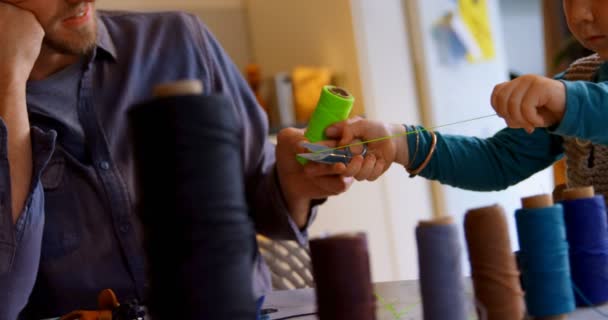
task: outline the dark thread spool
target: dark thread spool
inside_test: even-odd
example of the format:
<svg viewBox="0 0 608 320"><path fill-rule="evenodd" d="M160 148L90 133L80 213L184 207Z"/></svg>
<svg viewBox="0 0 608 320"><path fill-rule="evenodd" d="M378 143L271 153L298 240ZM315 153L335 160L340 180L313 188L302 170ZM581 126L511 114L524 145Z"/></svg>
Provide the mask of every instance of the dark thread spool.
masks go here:
<svg viewBox="0 0 608 320"><path fill-rule="evenodd" d="M135 152L142 197L141 213L145 231L145 245L148 258L151 287L148 303L153 319L255 319L255 305L251 288L254 251L254 232L248 216L244 192L239 131L234 110L229 100L221 96L203 96L201 83L187 81L173 85L167 85L156 89L157 98L134 107L130 114L135 144Z"/></svg>
<svg viewBox="0 0 608 320"><path fill-rule="evenodd" d="M602 304L608 301L608 223L606 215L606 209L603 196L595 196L593 187L583 187L563 190L563 199L561 203L564 208L564 217L567 239L569 243L569 254L572 282L576 286L575 295L577 306L585 306Z"/></svg>
<svg viewBox="0 0 608 320"><path fill-rule="evenodd" d="M592 198L595 196L595 192L593 187L591 186L585 186L587 187L571 188L564 189L561 193L561 201L575 200Z"/></svg>
<svg viewBox="0 0 608 320"><path fill-rule="evenodd" d="M521 286L519 280L519 273L511 247L507 223L504 211L500 206L495 205L471 210L467 212L464 223L472 276L476 298L485 310L487 320L522 320L525 315L525 308Z"/></svg>
<svg viewBox="0 0 608 320"><path fill-rule="evenodd" d="M375 312L376 308L372 285L366 236L360 232L356 234L344 234L310 241L310 246L313 270L316 286L316 294L318 311L320 320L376 320Z"/></svg>

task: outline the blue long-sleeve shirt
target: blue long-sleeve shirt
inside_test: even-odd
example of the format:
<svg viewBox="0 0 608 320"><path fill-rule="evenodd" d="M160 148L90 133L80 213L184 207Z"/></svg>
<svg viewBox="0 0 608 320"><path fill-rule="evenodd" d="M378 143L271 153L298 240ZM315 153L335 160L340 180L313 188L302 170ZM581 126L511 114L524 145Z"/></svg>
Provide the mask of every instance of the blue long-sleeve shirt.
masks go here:
<svg viewBox="0 0 608 320"><path fill-rule="evenodd" d="M139 205L139 188L135 175L131 138L128 133L127 113L132 106L150 98L153 87L157 84L182 79L200 79L207 93L220 93L230 98L239 117L242 138L243 164L248 205L257 232L275 238L304 240L306 236L289 217L275 174L273 145L267 141L267 119L238 71L215 39L197 18L183 13L141 14L118 12L99 12L97 46L91 55L44 80L28 82L27 102L32 132L34 163L33 186L24 212L15 226L12 222L10 208L10 186L6 144L6 130L4 124L0 124L0 319L15 319L23 308L22 318L35 319L57 316L76 309L95 308L98 291L111 287L121 299L143 298L147 287L141 225L137 212ZM259 257L256 264L254 286L258 294L269 288L269 276Z"/></svg>
<svg viewBox="0 0 608 320"><path fill-rule="evenodd" d="M599 144L608 144L608 76L608 64L604 62L599 69L593 82L579 81L563 81L566 89L566 110L563 118L557 126L549 128L538 128L530 135L522 129L504 128L491 137L486 139L437 133L437 143L436 150L426 168L421 171L421 176L460 188L481 191L490 191L504 189L521 181L552 164L563 156L563 137L577 137ZM411 167L416 168L423 162L431 146L431 137L429 132L420 132L419 149L415 159L410 159ZM413 134L407 137L410 156L414 155L417 137ZM555 77L561 80L563 75Z"/></svg>

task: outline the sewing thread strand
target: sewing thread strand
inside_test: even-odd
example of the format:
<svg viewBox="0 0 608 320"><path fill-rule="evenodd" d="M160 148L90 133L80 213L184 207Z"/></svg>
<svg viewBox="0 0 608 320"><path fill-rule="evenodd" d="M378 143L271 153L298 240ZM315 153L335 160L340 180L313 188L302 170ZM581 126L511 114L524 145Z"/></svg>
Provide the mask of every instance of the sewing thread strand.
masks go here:
<svg viewBox="0 0 608 320"><path fill-rule="evenodd" d="M460 124L497 116L497 114L491 114L474 118L468 119L446 124L435 126L428 129L424 128L414 131L402 133L394 135L381 137L349 144L343 146L326 149L320 151L312 152L313 153L325 153L330 151L348 148L350 147L362 145L370 143L377 142L394 138L406 136L410 134L417 133L434 130L440 128Z"/></svg>

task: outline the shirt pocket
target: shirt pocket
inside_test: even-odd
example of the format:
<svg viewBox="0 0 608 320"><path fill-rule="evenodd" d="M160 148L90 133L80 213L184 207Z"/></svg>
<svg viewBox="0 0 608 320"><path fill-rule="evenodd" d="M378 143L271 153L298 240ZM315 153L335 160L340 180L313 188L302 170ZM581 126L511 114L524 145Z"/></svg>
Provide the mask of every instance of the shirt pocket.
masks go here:
<svg viewBox="0 0 608 320"><path fill-rule="evenodd" d="M72 253L79 247L82 235L81 222L77 208L78 200L76 196L77 192L70 184L68 170L66 170L66 163L65 158L56 152L44 171L41 178L45 193L45 222L42 245L41 256L42 261L56 260Z"/></svg>

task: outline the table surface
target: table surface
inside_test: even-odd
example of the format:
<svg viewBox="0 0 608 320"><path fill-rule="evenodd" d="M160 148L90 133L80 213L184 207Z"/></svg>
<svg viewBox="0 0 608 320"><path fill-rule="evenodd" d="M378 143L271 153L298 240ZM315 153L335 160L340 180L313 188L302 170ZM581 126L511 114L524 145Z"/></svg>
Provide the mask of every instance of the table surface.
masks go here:
<svg viewBox="0 0 608 320"><path fill-rule="evenodd" d="M422 320L422 308L417 281L402 281L378 283L374 284L375 294L379 297L377 305L377 320ZM270 308L279 310L269 314L271 320L276 320L286 319L309 320L318 320L317 316L314 314L316 310L314 289L298 289L300 290L278 291L270 293L266 298L264 308ZM580 308L568 316L568 320L581 320L608 319L608 304L595 309L587 308ZM470 319L477 319L472 303L473 299L471 299L471 305L467 307L471 315ZM467 290L472 297L472 290L469 284ZM604 313L604 315L599 314L598 311Z"/></svg>

